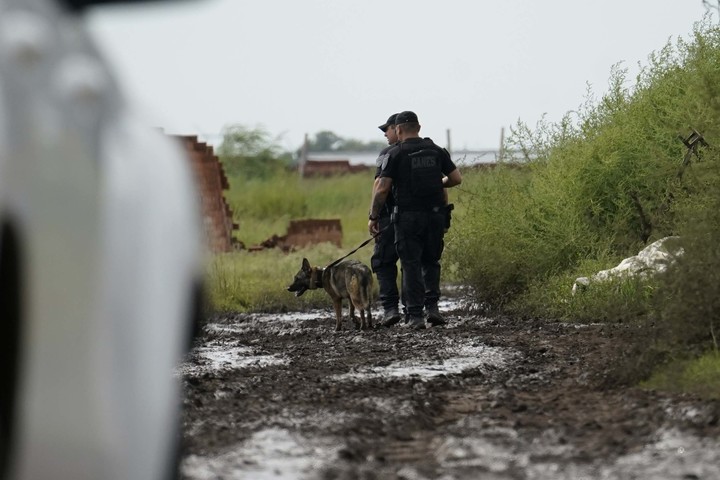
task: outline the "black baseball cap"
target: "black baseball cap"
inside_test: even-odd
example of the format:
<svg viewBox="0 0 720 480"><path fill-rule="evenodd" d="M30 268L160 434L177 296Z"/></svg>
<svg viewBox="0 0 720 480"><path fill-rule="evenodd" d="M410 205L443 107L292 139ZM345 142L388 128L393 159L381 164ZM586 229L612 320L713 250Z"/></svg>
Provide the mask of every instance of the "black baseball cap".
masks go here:
<svg viewBox="0 0 720 480"><path fill-rule="evenodd" d="M386 132L387 129L391 126L395 124L396 116L399 114L392 114L385 123L381 125L378 127L381 131Z"/></svg>
<svg viewBox="0 0 720 480"><path fill-rule="evenodd" d="M419 123L418 117L414 112L410 111L404 111L397 114L395 118L395 125L400 125L406 123Z"/></svg>

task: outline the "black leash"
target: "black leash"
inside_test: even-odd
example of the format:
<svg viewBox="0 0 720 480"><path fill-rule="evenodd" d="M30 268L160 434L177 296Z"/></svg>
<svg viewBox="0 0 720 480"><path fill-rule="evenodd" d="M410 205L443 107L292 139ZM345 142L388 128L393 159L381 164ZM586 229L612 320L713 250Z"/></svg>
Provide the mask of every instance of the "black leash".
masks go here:
<svg viewBox="0 0 720 480"><path fill-rule="evenodd" d="M390 223L369 238L363 242L357 247L342 257L334 261L330 264L324 268L330 268L336 265L346 258L353 254L366 245L371 241L390 227L393 225Z"/></svg>

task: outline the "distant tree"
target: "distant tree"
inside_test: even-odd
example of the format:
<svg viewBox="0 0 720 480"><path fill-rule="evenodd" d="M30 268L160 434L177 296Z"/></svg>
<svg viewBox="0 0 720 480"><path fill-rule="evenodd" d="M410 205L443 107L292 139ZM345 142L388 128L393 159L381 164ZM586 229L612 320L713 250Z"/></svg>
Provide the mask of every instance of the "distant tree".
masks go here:
<svg viewBox="0 0 720 480"><path fill-rule="evenodd" d="M359 151L372 151L381 150L387 143L378 141L367 142L355 139L346 139L338 135L331 131L320 131L308 140L308 151L313 152Z"/></svg>
<svg viewBox="0 0 720 480"><path fill-rule="evenodd" d="M342 138L331 131L320 131L314 135L314 139L309 141L309 150L312 151L322 152L331 151L336 151L343 141Z"/></svg>
<svg viewBox="0 0 720 480"><path fill-rule="evenodd" d="M355 139L348 139L344 141L343 150L348 151L378 151L383 149L388 144L384 141L374 141L366 142Z"/></svg>
<svg viewBox="0 0 720 480"><path fill-rule="evenodd" d="M223 128L223 139L217 151L225 170L228 175L239 176L246 178L265 178L281 170L288 168L292 162L291 154L283 149L279 144L279 138L274 138L262 127L251 128L240 124L235 124Z"/></svg>

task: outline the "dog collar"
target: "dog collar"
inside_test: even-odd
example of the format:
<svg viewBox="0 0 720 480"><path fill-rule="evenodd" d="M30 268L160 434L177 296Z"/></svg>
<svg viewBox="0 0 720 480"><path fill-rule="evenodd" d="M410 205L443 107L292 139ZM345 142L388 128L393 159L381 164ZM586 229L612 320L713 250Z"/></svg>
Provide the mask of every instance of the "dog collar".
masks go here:
<svg viewBox="0 0 720 480"><path fill-rule="evenodd" d="M322 276L324 272L324 269L318 268L317 268L313 270L311 277L311 289L316 289L321 288L323 287L322 280Z"/></svg>

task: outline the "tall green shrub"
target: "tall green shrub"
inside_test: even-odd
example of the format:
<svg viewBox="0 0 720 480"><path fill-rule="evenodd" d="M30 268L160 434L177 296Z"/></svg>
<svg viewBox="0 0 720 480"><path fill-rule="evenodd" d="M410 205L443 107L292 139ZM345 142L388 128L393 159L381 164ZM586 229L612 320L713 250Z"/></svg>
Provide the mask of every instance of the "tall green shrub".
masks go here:
<svg viewBox="0 0 720 480"><path fill-rule="evenodd" d="M501 165L496 170L467 175L459 193L458 203L463 205L463 217L451 233L447 256L486 300L502 304L553 277L574 273L580 265L588 265L592 259L601 258L608 262L607 269L624 257L635 254L646 244L664 236L680 233L684 225L679 200L700 193L707 188L693 170L682 165L686 148L681 140L696 128L710 140L717 135L720 119L717 106L720 81L720 45L718 29L707 20L697 25L691 40L679 40L652 54L631 86L626 71L616 66L611 72L610 88L598 101L593 100L590 93L582 106L553 125L542 120L534 129L520 122L513 130L505 150L526 154L524 167L518 170Z"/></svg>
<svg viewBox="0 0 720 480"><path fill-rule="evenodd" d="M699 192L689 193L678 199L675 208L681 220L679 228L683 242L684 253L662 278L660 293L656 299L658 314L657 322L664 342L675 344L684 348L695 345L702 350L711 349L718 351L720 344L720 153L712 151L693 167L693 175L697 177L703 188Z"/></svg>

